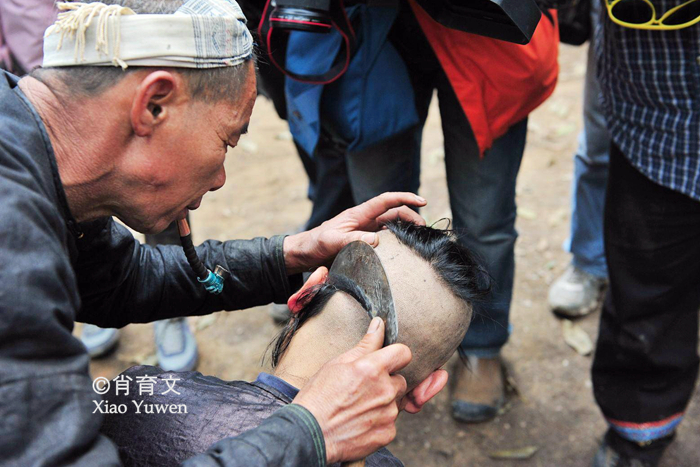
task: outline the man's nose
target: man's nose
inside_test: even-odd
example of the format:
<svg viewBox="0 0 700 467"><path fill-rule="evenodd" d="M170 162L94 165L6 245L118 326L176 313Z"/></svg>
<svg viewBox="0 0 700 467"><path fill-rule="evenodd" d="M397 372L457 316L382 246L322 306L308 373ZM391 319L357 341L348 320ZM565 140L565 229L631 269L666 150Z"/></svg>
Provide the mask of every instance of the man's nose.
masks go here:
<svg viewBox="0 0 700 467"><path fill-rule="evenodd" d="M212 187L209 191L215 191L219 189L224 186L226 179L226 174L225 169L223 166L217 175L213 186Z"/></svg>

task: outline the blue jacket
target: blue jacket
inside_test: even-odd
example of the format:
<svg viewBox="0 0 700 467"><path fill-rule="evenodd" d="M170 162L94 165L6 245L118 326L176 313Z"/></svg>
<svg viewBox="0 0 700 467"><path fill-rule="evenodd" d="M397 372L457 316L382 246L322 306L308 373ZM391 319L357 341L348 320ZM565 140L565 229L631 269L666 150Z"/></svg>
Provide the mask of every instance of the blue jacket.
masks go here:
<svg viewBox="0 0 700 467"><path fill-rule="evenodd" d="M318 142L322 120L347 141L349 151L361 150L418 124L413 95L413 90L406 66L398 53L388 39L388 34L399 10L395 8L360 5L348 9L348 15L356 26L357 49L351 60L347 71L338 80L326 85L304 83L286 78L286 97L290 130L296 141L312 156ZM291 72L308 75L323 73L330 69L339 54L343 40L337 29L328 34L294 32L290 34L287 51L286 65Z"/></svg>

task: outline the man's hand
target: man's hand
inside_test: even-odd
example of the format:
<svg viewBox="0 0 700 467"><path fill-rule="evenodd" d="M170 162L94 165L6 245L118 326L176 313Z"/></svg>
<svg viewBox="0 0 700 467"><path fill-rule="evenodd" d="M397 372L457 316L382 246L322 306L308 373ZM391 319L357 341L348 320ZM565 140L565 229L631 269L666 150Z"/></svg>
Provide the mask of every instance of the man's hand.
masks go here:
<svg viewBox="0 0 700 467"><path fill-rule="evenodd" d="M379 318L374 318L370 324L367 334L356 347L328 362L309 381L292 402L306 408L314 415L324 433L328 464L361 459L390 443L396 435L395 421L399 412L399 404L407 389L406 382L402 375L390 375L406 366L411 361L411 353L408 347L402 344L395 344L382 348L384 336L384 322Z"/></svg>
<svg viewBox="0 0 700 467"><path fill-rule="evenodd" d="M378 245L378 236L374 233L381 228L384 223L398 218L421 225L425 225L424 219L407 206L422 207L427 203L424 199L411 193L384 193L342 213L318 227L309 231L286 237L283 246L286 267L289 275L314 269L319 266L329 264L342 248L352 241L361 240L366 242L373 246Z"/></svg>

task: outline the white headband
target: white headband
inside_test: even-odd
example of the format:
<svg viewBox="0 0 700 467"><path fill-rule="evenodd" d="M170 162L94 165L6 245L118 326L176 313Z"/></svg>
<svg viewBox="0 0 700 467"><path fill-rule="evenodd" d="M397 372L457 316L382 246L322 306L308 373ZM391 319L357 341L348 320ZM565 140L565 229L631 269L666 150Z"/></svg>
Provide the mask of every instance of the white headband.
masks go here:
<svg viewBox="0 0 700 467"><path fill-rule="evenodd" d="M143 66L201 68L236 66L251 57L253 45L251 35L245 24L245 17L235 0L189 0L173 14L135 14L133 10L116 5L107 5L100 3L61 3L57 6L62 10L57 21L45 31L43 67L80 66Z"/></svg>

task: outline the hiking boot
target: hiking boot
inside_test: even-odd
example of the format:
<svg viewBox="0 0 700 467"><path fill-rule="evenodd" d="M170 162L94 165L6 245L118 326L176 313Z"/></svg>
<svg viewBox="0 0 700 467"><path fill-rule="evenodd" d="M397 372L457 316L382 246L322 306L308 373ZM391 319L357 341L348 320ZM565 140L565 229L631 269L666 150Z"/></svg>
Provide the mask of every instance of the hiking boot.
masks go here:
<svg viewBox="0 0 700 467"><path fill-rule="evenodd" d="M163 370L170 371L191 371L196 368L198 357L197 343L193 335L185 318L177 318L158 321L154 323L156 350L159 365Z"/></svg>
<svg viewBox="0 0 700 467"><path fill-rule="evenodd" d="M625 440L612 430L608 429L593 460L592 467L657 467L665 450L675 437L675 433L654 441L643 444Z"/></svg>
<svg viewBox="0 0 700 467"><path fill-rule="evenodd" d="M582 270L570 264L565 272L553 283L549 290L548 298L549 304L554 313L567 317L572 318L584 316L593 311L600 303L602 296L602 291L607 283L607 279L597 277Z"/></svg>
<svg viewBox="0 0 700 467"><path fill-rule="evenodd" d="M456 420L469 423L476 423L486 421L495 417L504 403L505 397L505 388L503 372L500 357L490 358L481 358L469 356L467 367L458 362L455 374L456 383L452 399L452 415Z"/></svg>
<svg viewBox="0 0 700 467"><path fill-rule="evenodd" d="M97 358L105 356L115 349L119 341L119 330L112 328L103 328L90 324L84 324L81 331L80 339L85 346L90 357Z"/></svg>

